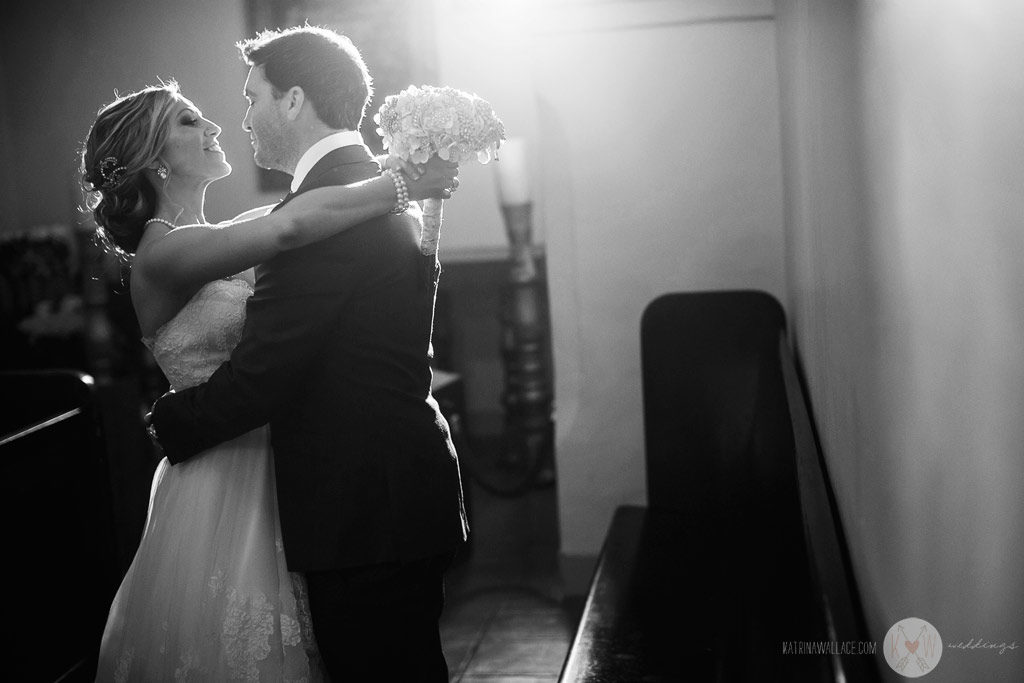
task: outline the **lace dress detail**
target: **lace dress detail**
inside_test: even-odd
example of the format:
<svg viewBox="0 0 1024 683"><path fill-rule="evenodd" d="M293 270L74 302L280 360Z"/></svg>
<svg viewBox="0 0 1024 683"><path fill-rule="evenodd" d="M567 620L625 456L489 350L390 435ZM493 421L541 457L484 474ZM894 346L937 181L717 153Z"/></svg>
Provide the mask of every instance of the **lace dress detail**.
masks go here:
<svg viewBox="0 0 1024 683"><path fill-rule="evenodd" d="M240 338L245 319L245 302L252 293L252 286L246 278L236 277L211 282L200 289L175 317L161 327L152 338L143 338L143 342L150 350L173 389L180 390L202 383L228 358Z"/></svg>
<svg viewBox="0 0 1024 683"><path fill-rule="evenodd" d="M287 572L278 514L272 455L267 427L262 427L173 467L164 458L154 476L145 531L140 546L111 606L99 657L97 681L319 681L325 678L315 644L303 576ZM245 317L245 302L252 292L251 279L239 277L208 283L150 339L144 339L174 389L180 390L204 381L226 360L240 337Z"/></svg>

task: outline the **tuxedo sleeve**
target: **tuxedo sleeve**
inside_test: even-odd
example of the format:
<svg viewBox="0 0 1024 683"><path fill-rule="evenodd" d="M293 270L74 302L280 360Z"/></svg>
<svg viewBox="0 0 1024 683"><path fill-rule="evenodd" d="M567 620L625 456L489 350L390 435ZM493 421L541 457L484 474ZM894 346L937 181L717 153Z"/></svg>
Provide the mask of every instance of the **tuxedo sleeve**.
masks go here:
<svg viewBox="0 0 1024 683"><path fill-rule="evenodd" d="M219 443L239 436L266 423L292 399L319 353L320 347L329 336L326 331L337 319L351 290L351 283L346 283L345 273L354 273L354 258L345 255L344 242L336 242L330 247L321 243L288 253L268 264L258 278L255 290L246 307L246 320L241 337L229 360L222 364L205 383L161 397L152 411L152 423L165 454L173 465Z"/></svg>

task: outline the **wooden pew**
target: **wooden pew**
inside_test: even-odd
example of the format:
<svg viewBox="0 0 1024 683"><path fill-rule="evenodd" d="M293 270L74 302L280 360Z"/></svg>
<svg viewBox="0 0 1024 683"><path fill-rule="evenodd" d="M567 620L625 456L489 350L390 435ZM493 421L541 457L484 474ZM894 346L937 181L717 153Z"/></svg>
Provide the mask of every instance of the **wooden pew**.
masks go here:
<svg viewBox="0 0 1024 683"><path fill-rule="evenodd" d="M786 648L825 641L868 641L828 482L785 333L785 318L779 303L761 291L672 294L656 299L645 312L641 327L648 496L648 507L626 506L617 509L600 555L581 621L561 674L561 681L877 681L877 655L831 655L786 654Z"/></svg>
<svg viewBox="0 0 1024 683"><path fill-rule="evenodd" d="M4 673L8 681L91 681L95 671L95 657L111 599L121 576L117 573L114 529L106 453L92 379L79 371L0 372L0 391L5 403L0 420L1 513L9 528L4 545L8 576L17 579L7 584L5 601L10 629Z"/></svg>

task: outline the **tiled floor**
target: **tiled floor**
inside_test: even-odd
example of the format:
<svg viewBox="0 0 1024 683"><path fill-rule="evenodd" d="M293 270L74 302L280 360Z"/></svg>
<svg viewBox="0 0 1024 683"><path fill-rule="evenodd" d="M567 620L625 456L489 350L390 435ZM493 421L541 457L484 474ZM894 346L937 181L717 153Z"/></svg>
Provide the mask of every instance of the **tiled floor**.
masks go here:
<svg viewBox="0 0 1024 683"><path fill-rule="evenodd" d="M473 542L464 560L448 573L446 609L441 621L442 638L453 683L528 683L556 681L573 636L583 601L565 598L558 570L558 546L555 486L547 486L514 498L496 497L472 484L469 493Z"/></svg>

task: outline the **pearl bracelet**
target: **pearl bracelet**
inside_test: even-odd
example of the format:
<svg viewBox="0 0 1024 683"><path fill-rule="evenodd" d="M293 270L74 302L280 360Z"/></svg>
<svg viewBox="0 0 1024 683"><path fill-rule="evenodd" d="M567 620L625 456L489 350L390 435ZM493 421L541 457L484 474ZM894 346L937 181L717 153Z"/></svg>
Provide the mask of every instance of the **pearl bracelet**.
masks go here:
<svg viewBox="0 0 1024 683"><path fill-rule="evenodd" d="M395 205L390 212L394 214L400 214L405 212L409 207L410 203L408 189L405 179L402 174L391 169L386 169L384 173L390 175L395 186L396 194L396 201Z"/></svg>

